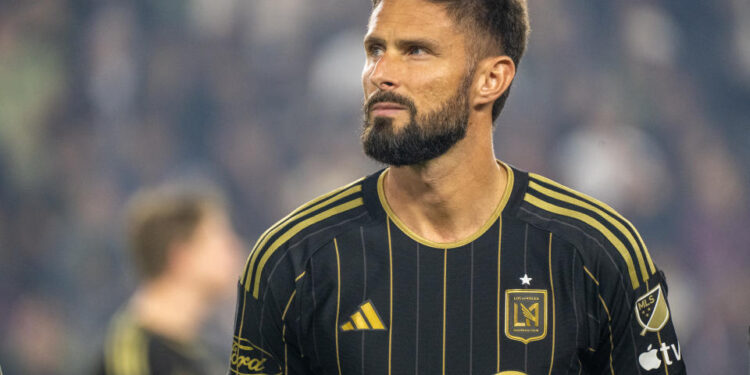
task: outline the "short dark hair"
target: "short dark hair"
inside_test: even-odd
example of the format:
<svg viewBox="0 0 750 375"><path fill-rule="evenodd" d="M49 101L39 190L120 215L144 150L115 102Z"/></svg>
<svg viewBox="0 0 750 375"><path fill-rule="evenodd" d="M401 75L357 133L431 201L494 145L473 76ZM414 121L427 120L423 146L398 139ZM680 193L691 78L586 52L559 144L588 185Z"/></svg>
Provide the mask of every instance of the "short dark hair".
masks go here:
<svg viewBox="0 0 750 375"><path fill-rule="evenodd" d="M477 60L490 56L501 55L510 56L517 68L525 51L530 28L526 0L425 0L434 3L444 5L448 15L452 17L457 25L461 26L469 35L471 52ZM504 106L510 91L510 86L494 103L492 111L492 119L494 123ZM383 0L372 0L374 8Z"/></svg>
<svg viewBox="0 0 750 375"><path fill-rule="evenodd" d="M143 189L135 194L128 204L127 215L127 230L129 251L140 278L147 280L158 277L164 270L170 248L179 242L188 240L208 213L225 210L224 199L216 188L204 186L179 186L175 184Z"/></svg>

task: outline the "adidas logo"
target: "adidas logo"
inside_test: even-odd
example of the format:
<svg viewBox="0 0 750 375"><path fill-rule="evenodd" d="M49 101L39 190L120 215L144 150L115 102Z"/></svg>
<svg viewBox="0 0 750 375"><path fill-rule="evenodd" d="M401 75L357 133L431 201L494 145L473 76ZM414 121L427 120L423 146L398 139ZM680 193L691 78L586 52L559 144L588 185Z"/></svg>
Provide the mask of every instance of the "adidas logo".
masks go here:
<svg viewBox="0 0 750 375"><path fill-rule="evenodd" d="M350 316L350 320L340 326L342 331L353 331L376 330L385 330L386 328L383 323L371 302L368 300L359 306L356 312Z"/></svg>

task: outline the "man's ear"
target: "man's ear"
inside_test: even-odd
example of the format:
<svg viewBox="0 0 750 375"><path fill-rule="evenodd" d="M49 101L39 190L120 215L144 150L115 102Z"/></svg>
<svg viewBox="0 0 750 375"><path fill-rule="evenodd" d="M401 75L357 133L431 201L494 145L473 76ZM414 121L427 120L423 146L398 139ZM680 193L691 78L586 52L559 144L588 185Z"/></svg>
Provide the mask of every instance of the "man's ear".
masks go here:
<svg viewBox="0 0 750 375"><path fill-rule="evenodd" d="M512 59L508 56L493 56L481 60L477 65L477 79L476 94L473 105L479 107L487 105L492 105L509 87L516 73L516 68Z"/></svg>

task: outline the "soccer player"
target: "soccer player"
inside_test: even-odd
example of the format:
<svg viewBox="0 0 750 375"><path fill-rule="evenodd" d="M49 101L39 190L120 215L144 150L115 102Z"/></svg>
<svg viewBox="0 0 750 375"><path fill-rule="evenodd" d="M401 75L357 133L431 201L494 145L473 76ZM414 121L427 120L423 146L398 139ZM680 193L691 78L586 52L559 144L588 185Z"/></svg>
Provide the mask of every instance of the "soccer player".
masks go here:
<svg viewBox="0 0 750 375"><path fill-rule="evenodd" d="M685 370L666 299L667 289L663 273L655 266L643 241L633 225L607 205L546 178L511 167L495 158L492 139L493 123L501 111L525 47L529 25L524 0L375 0L364 42L366 58L362 79L365 98L362 140L366 154L389 167L302 205L262 234L249 257L240 281L231 368L233 374L621 374L683 374Z"/></svg>
<svg viewBox="0 0 750 375"><path fill-rule="evenodd" d="M145 375L150 374L199 375L208 374L208 356L195 339L213 302L232 288L236 276L227 271L237 267L240 246L230 223L222 198L210 189L194 187L163 186L138 193L131 202L128 214L128 230L129 248L141 280L135 292L128 302L112 319L97 373L109 375Z"/></svg>

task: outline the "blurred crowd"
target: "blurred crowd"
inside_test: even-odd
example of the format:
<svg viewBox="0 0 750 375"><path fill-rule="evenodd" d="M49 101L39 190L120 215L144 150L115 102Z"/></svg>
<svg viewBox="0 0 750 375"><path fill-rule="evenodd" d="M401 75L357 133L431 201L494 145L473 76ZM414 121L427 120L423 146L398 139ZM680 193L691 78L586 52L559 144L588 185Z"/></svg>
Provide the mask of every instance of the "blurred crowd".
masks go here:
<svg viewBox="0 0 750 375"><path fill-rule="evenodd" d="M134 289L135 277L124 249L123 205L137 188L176 178L197 177L221 186L230 198L234 226L245 239L247 252L258 235L292 208L324 192L380 168L365 158L360 147L362 41L371 1L225 0L41 0L0 2L0 364L7 374L80 374L89 371L100 348L108 318ZM742 374L748 372L748 327L750 323L750 197L750 3L744 0L547 0L529 2L533 33L505 111L497 122L495 145L498 157L520 168L541 173L604 200L629 218L640 230L656 263L667 273L673 319L690 373ZM231 342L234 291L230 291L202 336L217 358L216 373L224 372ZM240 274L243 263L226 272Z"/></svg>

